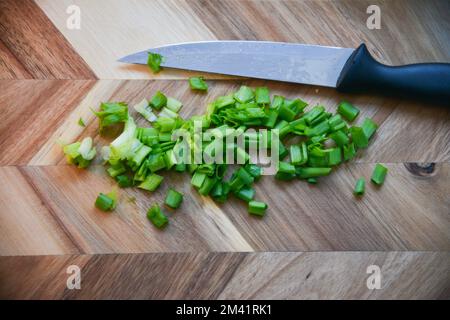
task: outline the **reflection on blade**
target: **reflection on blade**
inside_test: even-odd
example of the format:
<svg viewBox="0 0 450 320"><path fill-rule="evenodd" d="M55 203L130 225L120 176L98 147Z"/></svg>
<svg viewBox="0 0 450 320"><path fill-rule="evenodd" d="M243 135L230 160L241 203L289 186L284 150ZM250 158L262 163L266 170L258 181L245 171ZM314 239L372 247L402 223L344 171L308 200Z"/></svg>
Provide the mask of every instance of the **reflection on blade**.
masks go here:
<svg viewBox="0 0 450 320"><path fill-rule="evenodd" d="M255 41L209 41L203 42L183 43L154 48L124 57L118 61L129 63L146 64L148 51L163 55L165 60L162 66L166 67L232 75L315 85L335 87L340 73L345 63L355 49L275 42Z"/></svg>

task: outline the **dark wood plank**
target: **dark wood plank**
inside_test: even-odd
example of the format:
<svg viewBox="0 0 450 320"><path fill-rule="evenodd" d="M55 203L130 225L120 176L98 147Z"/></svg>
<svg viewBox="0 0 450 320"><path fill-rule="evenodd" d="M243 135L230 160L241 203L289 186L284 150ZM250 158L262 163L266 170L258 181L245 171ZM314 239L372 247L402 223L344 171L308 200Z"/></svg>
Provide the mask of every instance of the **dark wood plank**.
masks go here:
<svg viewBox="0 0 450 320"><path fill-rule="evenodd" d="M0 298L5 299L217 299L405 299L448 299L450 286L448 275L450 271L450 254L443 252L439 253L425 252L394 252L388 253L350 252L330 253L312 252L310 253L161 253L87 256L83 255L60 256L12 257L0 257ZM68 275L66 271L70 265L78 265L81 271L81 290L69 290L66 286ZM378 265L381 270L381 289L369 290L366 285L369 275L366 271L369 265Z"/></svg>
<svg viewBox="0 0 450 320"><path fill-rule="evenodd" d="M96 77L89 67L42 11L32 0L2 0L0 3L0 39L3 44L1 48L3 52L5 47L11 53L25 70L29 74L36 79L95 79ZM0 79L6 79L10 78L13 71L15 78L23 78L23 71L19 67L9 66L6 73L4 67L1 68ZM9 54L2 52L2 58Z"/></svg>
<svg viewBox="0 0 450 320"><path fill-rule="evenodd" d="M32 77L21 63L16 58L4 44L0 39L0 79L31 79Z"/></svg>
<svg viewBox="0 0 450 320"><path fill-rule="evenodd" d="M76 108L80 101L94 85L94 81L79 80L75 81L61 80L31 81L27 80L0 80L0 103L1 107L0 120L0 161L1 165L15 164L20 165L26 164L43 145L47 143L53 132L61 126L68 115ZM59 143L55 138L52 143Z"/></svg>
<svg viewBox="0 0 450 320"><path fill-rule="evenodd" d="M228 0L213 2L205 0L191 0L189 4L207 27L221 40L231 39L242 40L270 40L347 47L356 47L362 42L366 43L375 56L385 63L400 64L429 61L450 61L450 25L444 14L450 10L449 2L444 0L429 1L425 0L410 1L406 0L385 1L373 0L315 1L311 0L301 1L250 1ZM367 16L366 10L369 5L378 5L381 10L381 30L371 30L366 27Z"/></svg>

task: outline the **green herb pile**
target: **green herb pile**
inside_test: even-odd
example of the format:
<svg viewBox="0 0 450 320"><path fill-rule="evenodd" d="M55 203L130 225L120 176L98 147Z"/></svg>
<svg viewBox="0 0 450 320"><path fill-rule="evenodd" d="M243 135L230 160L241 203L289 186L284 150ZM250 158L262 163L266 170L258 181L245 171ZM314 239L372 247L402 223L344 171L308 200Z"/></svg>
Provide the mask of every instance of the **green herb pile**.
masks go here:
<svg viewBox="0 0 450 320"><path fill-rule="evenodd" d="M279 95L271 96L267 87L252 88L242 85L238 91L225 96L221 96L207 105L205 114L183 119L178 115L183 103L158 91L148 102L145 98L133 108L150 123L146 127L138 127L129 112L127 104L122 102L102 103L97 115L101 132L113 125L123 123L123 132L101 151L107 172L117 183L120 188L137 187L151 192L157 190L164 178L158 174L162 171L188 172L191 176L191 184L202 196L209 196L217 202L225 202L229 196L233 195L247 203L249 214L263 217L268 206L263 202L256 200L253 185L261 176L262 168L251 162L246 151L234 144L224 146L223 150L233 150L236 157L241 156L246 162L233 168L229 178L225 178L230 165L212 163L190 164L180 163L174 160L174 151L180 140L172 141L172 133L179 128L192 132L194 120L200 122L202 132L212 128L219 130L231 129L235 132L243 132L250 127L256 129L256 133L249 138L260 144L269 140L259 133L258 129L279 130L279 165L275 178L282 180L300 179L315 184L321 176L325 176L342 163L350 160L356 156L357 150L366 148L378 127L376 123L369 118L365 118L360 126L348 125L358 117L359 110L348 102L342 102L338 105L336 114L328 113L324 106L319 105L308 108L308 104L300 99L288 99ZM64 147L64 151L69 161L83 168L87 167L96 154L89 137L84 140ZM164 214L159 205L155 204L148 210L147 217L158 229L168 224L168 217ZM95 205L106 212L115 208L117 196L100 193ZM175 209L179 208L184 196L174 189L170 189L164 202L167 207ZM371 180L377 184L382 184L387 171L385 167L377 165ZM196 78L190 81L191 87L196 90L208 90L202 78ZM365 182L362 178L357 181L354 193L361 196L364 192ZM204 151L215 141L203 140ZM266 143L266 147L270 147L270 143Z"/></svg>

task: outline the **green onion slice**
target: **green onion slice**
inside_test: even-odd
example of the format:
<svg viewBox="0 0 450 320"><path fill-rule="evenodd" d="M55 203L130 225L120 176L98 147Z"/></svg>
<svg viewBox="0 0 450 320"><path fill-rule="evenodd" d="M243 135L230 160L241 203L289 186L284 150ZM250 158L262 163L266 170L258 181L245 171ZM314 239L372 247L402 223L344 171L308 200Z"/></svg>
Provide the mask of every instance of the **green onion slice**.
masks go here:
<svg viewBox="0 0 450 320"><path fill-rule="evenodd" d="M376 164L371 177L371 181L375 184L380 186L381 185L383 184L388 171L388 169L384 166L380 164Z"/></svg>

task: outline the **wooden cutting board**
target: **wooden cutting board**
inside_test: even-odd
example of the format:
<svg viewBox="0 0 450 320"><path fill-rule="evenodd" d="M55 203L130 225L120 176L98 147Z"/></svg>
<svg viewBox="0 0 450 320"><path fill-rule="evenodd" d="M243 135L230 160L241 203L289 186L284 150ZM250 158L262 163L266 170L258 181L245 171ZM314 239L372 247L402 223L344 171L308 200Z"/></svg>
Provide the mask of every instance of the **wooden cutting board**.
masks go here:
<svg viewBox="0 0 450 320"><path fill-rule="evenodd" d="M207 101L238 88L239 81L209 81L210 89L207 95L193 93L185 80L131 81L114 80L86 81L9 81L1 83L0 104L8 106L2 116L2 155L0 162L4 165L21 165L17 167L1 167L0 173L4 182L1 186L0 198L6 205L3 214L2 252L8 254L40 254L169 251L271 251L348 250L446 250L450 248L448 209L449 203L448 193L450 170L448 145L444 141L449 132L449 110L398 103L394 107L391 100L371 97L371 104L363 104L365 96L352 97L338 96L331 90L320 89L319 95L314 89L285 84L250 81L243 82L251 86L268 85L273 93L294 97L298 96L313 104L324 104L331 112L340 98L349 98L361 108L360 120L369 115L381 125L369 148L354 161L341 167L316 185L310 185L301 181L281 182L268 175L255 185L257 198L268 203L270 207L264 220L247 215L245 202L234 199L222 205L200 195L191 187L189 174L164 174L165 180L162 187L153 193L132 189L121 189L119 205L113 213L103 213L93 207L98 192L109 192L116 183L106 174L100 158L86 171L66 164L60 144L79 140L90 135L98 148L112 141L98 136L98 122L89 108L96 107L103 101L127 101L132 105L160 90L186 103L180 114L183 118L203 113ZM154 203L163 203L168 187L174 187L186 195L182 208L172 213L170 226L162 232L152 227L145 217L146 210ZM390 171L383 188L376 188L368 183L366 196L356 200L352 193L356 179L361 176L369 178L376 162L386 163ZM141 125L147 124L131 107L130 112ZM86 128L80 127L77 122L81 116L86 123ZM428 164L407 163L417 158ZM33 108L33 115L25 116ZM36 241L36 233L43 241Z"/></svg>
<svg viewBox="0 0 450 320"><path fill-rule="evenodd" d="M349 298L371 297L364 289L342 291L343 282L333 283L329 292L313 290L315 286L321 287L328 281L319 275L328 270L329 276L342 277L352 284L366 277L364 267L375 260L396 279L426 279L441 286L422 288L412 284L407 291L401 286L406 282L394 281L376 297L447 297L450 284L445 276L450 264L450 110L414 102L370 95L341 95L330 89L204 74L211 88L206 95L190 92L186 79L194 73L166 69L155 77L146 67L122 65L115 62L120 56L166 43L198 40L230 39L289 41L356 48L363 41L381 62L397 64L423 61L450 61L450 31L444 15L450 4L444 1L429 2L394 1L137 1L132 6L126 1L2 1L0 5L0 255L72 255L59 258L0 258L0 276L10 275L12 269L25 263L26 281L16 277L0 288L0 297L128 297L126 294L114 295L106 281L99 286L103 289L75 295L58 287L61 284L48 285L50 277L65 277L64 267L72 261L93 266L89 268L92 280L85 282L94 289L97 269L108 262L96 254L119 253L113 263L131 265L145 273L145 264L155 258L190 266L194 261L204 266L187 268L195 278L197 274L218 279L209 292L203 287L185 294L166 293L164 287L148 292L148 287L141 287L135 297L274 297L274 292L283 292L277 298L305 298L312 292L304 289L303 284L273 271L291 269L292 275L305 272L305 279L314 280L312 289L318 297L348 297ZM273 94L300 97L311 105L322 104L334 112L336 104L344 98L361 108L360 119L372 117L381 125L369 148L352 162L341 167L314 187L301 181L280 182L266 176L256 184L257 198L267 202L270 208L265 219L255 219L246 213L246 205L235 198L221 206L197 194L189 184L189 175L167 174L160 190L150 193L135 189L120 190L120 204L113 213L103 213L92 207L98 192L109 192L114 184L98 161L86 171L66 165L59 142L71 142L91 135L99 148L110 141L98 135L98 123L89 108L97 108L101 101L126 101L132 106L144 97L150 98L158 89L184 102L181 116L204 113L205 104L220 95L236 90L242 83L252 86L267 85ZM144 215L151 203L162 203L168 187L174 187L186 195L181 209L170 213L170 225L162 232L153 228ZM390 169L385 185L378 189L368 184L366 195L359 201L351 193L356 179L361 176L369 178L375 163L382 162ZM252 268L270 265L273 272L240 293L235 284L250 276ZM370 30L366 26L368 4L378 4L382 12L382 30ZM70 30L66 27L66 6L75 3L81 10L81 30ZM290 251L377 251L373 253L327 252L312 256L290 253ZM49 270L41 277L27 268L37 263ZM414 263L431 259L432 263L426 268L414 271ZM264 254L217 253L214 255L207 252L272 251ZM230 274L215 265L227 262L234 265ZM13 288L35 286L34 295ZM352 265L359 271L355 274L341 272ZM81 116L88 126L84 129L76 123ZM441 251L432 257L417 251ZM185 256L163 254L163 252L188 252ZM128 253L161 252L161 254L124 255ZM291 291L283 291L289 282L294 286ZM378 251L405 251L402 255ZM428 273L430 267L442 272ZM172 269L174 277L181 269ZM318 277L308 277L309 270Z"/></svg>

